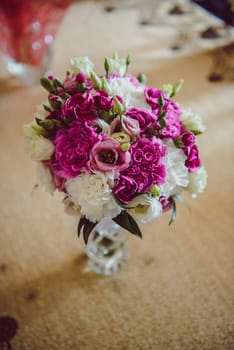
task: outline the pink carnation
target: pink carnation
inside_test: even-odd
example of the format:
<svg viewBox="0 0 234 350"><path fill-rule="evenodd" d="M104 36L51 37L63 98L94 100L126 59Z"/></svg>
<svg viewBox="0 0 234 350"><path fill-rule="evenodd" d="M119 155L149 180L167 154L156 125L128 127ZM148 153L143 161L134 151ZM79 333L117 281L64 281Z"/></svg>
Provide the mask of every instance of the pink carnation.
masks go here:
<svg viewBox="0 0 234 350"><path fill-rule="evenodd" d="M89 154L94 144L98 141L100 137L96 133L94 129L87 123L82 123L78 121L73 121L70 125L69 129L60 129L57 134L55 138L55 154L51 164L53 172L57 175L63 177L67 179L72 178L80 174L83 168L88 169Z"/></svg>
<svg viewBox="0 0 234 350"><path fill-rule="evenodd" d="M125 171L121 172L120 177L116 182L114 190L114 194L119 200L125 204L128 204L138 193L142 193L148 191L154 183L159 185L164 183L166 178L166 169L163 163L163 158L166 153L166 146L163 145L162 142L155 139L150 140L146 138L142 138L132 145L131 150L131 161L129 167ZM124 186L126 180L131 189L129 194L125 191ZM133 188L135 189L133 192Z"/></svg>
<svg viewBox="0 0 234 350"><path fill-rule="evenodd" d="M64 117L74 117L79 120L85 120L83 121L93 120L97 119L97 116L95 115L93 110L94 106L94 101L92 95L91 95L87 93L83 94L79 93L77 93L67 99L62 108L62 113Z"/></svg>
<svg viewBox="0 0 234 350"><path fill-rule="evenodd" d="M132 177L127 177L129 176L122 175L118 181L118 182L113 191L114 194L117 199L122 203L126 205L135 197L138 191L137 183L136 182Z"/></svg>
<svg viewBox="0 0 234 350"><path fill-rule="evenodd" d="M109 97L107 93L108 92L102 91L98 91L94 97L94 103L96 108L103 111L107 111L106 112L113 108L114 104L114 102L113 98Z"/></svg>

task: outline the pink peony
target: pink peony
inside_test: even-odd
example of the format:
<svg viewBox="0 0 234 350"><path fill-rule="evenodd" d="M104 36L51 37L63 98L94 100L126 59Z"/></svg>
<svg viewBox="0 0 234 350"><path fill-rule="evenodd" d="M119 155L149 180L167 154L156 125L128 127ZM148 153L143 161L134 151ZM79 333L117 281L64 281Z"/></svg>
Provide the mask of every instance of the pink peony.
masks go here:
<svg viewBox="0 0 234 350"><path fill-rule="evenodd" d="M80 174L83 168L88 169L88 165L89 155L90 151L94 145L100 138L96 133L94 129L87 123L82 123L78 121L73 121L75 122L70 123L70 129L60 129L57 134L54 141L55 143L55 153L54 158L51 165L53 172L57 175L63 177L67 179L72 178Z"/></svg>
<svg viewBox="0 0 234 350"><path fill-rule="evenodd" d="M92 149L90 155L90 163L92 168L99 171L104 172L118 172L123 170L127 168L131 159L131 156L129 152L125 152L121 150L120 145L116 140L110 137L103 140L96 143Z"/></svg>

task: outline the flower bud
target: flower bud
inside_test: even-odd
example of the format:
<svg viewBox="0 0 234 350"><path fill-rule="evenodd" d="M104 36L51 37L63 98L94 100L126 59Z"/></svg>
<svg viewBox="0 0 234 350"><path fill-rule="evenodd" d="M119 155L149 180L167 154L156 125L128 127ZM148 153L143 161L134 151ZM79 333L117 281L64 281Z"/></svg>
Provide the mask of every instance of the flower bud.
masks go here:
<svg viewBox="0 0 234 350"><path fill-rule="evenodd" d="M52 93L56 93L56 89L54 85L52 80L46 77L42 77L40 80L41 85L49 92Z"/></svg>
<svg viewBox="0 0 234 350"><path fill-rule="evenodd" d="M112 137L121 144L123 144L129 142L130 142L131 139L129 135L124 132L116 132L112 134L111 137Z"/></svg>
<svg viewBox="0 0 234 350"><path fill-rule="evenodd" d="M121 103L120 102L116 96L112 99L114 99L114 104L113 111L119 115L122 115L125 111L123 104Z"/></svg>
<svg viewBox="0 0 234 350"><path fill-rule="evenodd" d="M123 152L127 152L129 149L131 145L129 144L131 143L122 143L120 146L120 147Z"/></svg>
<svg viewBox="0 0 234 350"><path fill-rule="evenodd" d="M154 184L151 188L150 190L152 197L156 198L160 196L161 192L159 187L158 186Z"/></svg>
<svg viewBox="0 0 234 350"><path fill-rule="evenodd" d="M93 87L96 89L101 90L102 86L102 82L101 80L93 70L90 74L92 82Z"/></svg>

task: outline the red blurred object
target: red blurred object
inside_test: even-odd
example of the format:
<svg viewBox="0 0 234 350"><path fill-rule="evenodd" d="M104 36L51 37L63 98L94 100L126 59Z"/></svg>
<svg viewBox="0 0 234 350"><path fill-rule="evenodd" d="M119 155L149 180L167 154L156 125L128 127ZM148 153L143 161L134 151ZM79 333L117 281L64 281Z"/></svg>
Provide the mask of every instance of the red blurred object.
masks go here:
<svg viewBox="0 0 234 350"><path fill-rule="evenodd" d="M72 0L0 0L0 50L5 55L17 62L36 67L41 65L46 54L55 36L59 26Z"/></svg>

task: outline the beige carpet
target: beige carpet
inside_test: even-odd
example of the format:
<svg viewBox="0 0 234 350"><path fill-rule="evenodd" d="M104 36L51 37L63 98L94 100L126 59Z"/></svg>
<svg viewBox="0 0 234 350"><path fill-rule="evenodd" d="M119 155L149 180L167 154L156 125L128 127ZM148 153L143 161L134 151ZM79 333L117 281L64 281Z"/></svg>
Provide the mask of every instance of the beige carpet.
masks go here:
<svg viewBox="0 0 234 350"><path fill-rule="evenodd" d="M234 201L233 108L234 86L232 81L210 82L207 78L213 68L211 56L207 54L174 57L162 60L152 58L157 56L156 37L140 31L131 13L118 11L112 14L102 13L98 4L86 2L72 6L62 26L55 43L55 54L52 69L61 76L70 56L88 54L101 70L104 55L112 53L116 49L124 56L129 53L133 56L132 73L144 71L149 78L149 84L158 86L166 82L174 83L181 77L185 79L185 84L177 100L203 114L208 131L200 139L201 154L209 175L208 190L196 200L188 200L189 208L179 204L177 220L172 227L168 226L169 214L153 224L142 227L144 236L142 241L134 237L129 238L131 257L126 269L111 277L103 277L87 270L82 242L77 239L75 222L64 214L59 196L51 197L40 189L31 192L35 182L35 164L26 156L21 131L22 124L31 121L36 105L45 100L45 94L40 87L20 88L12 81L2 81L0 87L0 296L0 349L7 349L7 342L16 350L163 350L234 350L234 256L233 211Z"/></svg>

